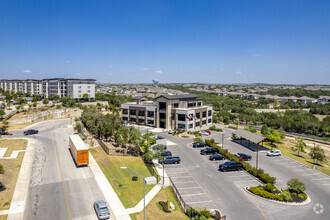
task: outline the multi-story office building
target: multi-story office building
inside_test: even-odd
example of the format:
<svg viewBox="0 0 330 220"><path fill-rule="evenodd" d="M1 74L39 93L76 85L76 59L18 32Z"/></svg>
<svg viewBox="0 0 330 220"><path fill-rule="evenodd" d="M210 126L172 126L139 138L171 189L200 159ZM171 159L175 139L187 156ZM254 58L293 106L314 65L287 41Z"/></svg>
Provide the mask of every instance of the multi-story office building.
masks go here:
<svg viewBox="0 0 330 220"><path fill-rule="evenodd" d="M91 79L70 79L58 78L54 78L50 79L37 80L33 79L19 80L6 80L4 79L0 80L0 88L8 92L19 92L26 93L32 96L35 95L40 95L47 98L50 98L56 95L63 97L67 96L72 98L79 99L83 98L83 94L88 94L90 99L95 99L95 81L97 80Z"/></svg>
<svg viewBox="0 0 330 220"><path fill-rule="evenodd" d="M135 123L141 125L145 125L159 128L172 129L182 129L188 131L193 131L205 129L212 125L212 117L213 115L212 106L204 106L198 95L187 94L185 95L162 95L156 98L156 101L148 101L143 97L134 97L132 102L128 103L124 103L121 105L122 111L122 119L124 122Z"/></svg>

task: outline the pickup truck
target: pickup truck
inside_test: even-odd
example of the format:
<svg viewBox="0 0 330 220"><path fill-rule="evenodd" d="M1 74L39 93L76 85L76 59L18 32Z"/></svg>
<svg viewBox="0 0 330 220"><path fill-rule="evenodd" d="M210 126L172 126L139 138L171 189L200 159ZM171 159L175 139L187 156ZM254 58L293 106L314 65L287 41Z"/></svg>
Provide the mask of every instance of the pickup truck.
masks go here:
<svg viewBox="0 0 330 220"><path fill-rule="evenodd" d="M163 164L173 164L177 163L178 164L180 163L180 159L179 157L165 156L163 160L159 160L159 163L161 164L165 163Z"/></svg>
<svg viewBox="0 0 330 220"><path fill-rule="evenodd" d="M164 151L159 154L162 156L172 156L172 155L171 151Z"/></svg>
<svg viewBox="0 0 330 220"><path fill-rule="evenodd" d="M243 164L241 163L237 163L233 161L229 161L227 162L226 162L222 164L219 165L219 170L224 172L232 170L242 170L243 168Z"/></svg>
<svg viewBox="0 0 330 220"><path fill-rule="evenodd" d="M214 154L219 153L219 149L214 148L210 147L208 147L206 148L201 150L200 153L201 155Z"/></svg>

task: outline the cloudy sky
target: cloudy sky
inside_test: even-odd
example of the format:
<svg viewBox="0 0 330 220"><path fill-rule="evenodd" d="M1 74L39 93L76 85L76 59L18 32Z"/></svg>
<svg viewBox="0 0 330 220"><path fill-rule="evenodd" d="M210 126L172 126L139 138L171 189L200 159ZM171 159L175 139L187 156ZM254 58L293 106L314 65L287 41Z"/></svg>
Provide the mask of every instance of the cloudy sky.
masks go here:
<svg viewBox="0 0 330 220"><path fill-rule="evenodd" d="M152 78L163 82L245 83L261 82L268 83L307 83L330 84L330 0L324 0L209 0L115 0L98 1L88 0L31 0L27 1L3 0L0 5L0 78L34 78L38 79L53 77L95 78L100 82L120 83L151 82Z"/></svg>

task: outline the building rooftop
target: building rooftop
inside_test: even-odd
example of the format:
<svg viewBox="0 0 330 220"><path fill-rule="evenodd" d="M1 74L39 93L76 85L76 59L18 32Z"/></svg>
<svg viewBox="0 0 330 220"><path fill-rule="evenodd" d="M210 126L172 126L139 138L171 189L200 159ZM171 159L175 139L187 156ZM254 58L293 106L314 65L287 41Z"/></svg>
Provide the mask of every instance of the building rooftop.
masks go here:
<svg viewBox="0 0 330 220"><path fill-rule="evenodd" d="M170 100L181 99L194 99L199 98L199 96L194 94L183 94L181 95L161 95L158 97L157 98L163 97Z"/></svg>

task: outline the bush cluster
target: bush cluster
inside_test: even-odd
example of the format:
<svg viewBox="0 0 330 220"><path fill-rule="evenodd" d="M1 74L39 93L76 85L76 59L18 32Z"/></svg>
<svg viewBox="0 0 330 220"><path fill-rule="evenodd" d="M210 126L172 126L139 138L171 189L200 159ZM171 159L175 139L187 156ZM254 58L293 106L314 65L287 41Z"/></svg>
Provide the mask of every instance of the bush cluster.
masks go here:
<svg viewBox="0 0 330 220"><path fill-rule="evenodd" d="M258 178L263 182L266 183L275 184L276 180L276 178L271 176L267 173L265 173L262 169L258 169L254 167L252 167L249 163L242 161L236 156L235 155L230 153L227 149L223 149L221 148L216 144L211 142L211 140L206 139L205 142L208 146L219 149L219 153L224 156L229 160L237 162L241 162L243 164L243 168L249 173L254 176Z"/></svg>
<svg viewBox="0 0 330 220"><path fill-rule="evenodd" d="M283 190L285 191L282 191L280 195L283 197L284 201L292 201L292 198L290 192L287 190Z"/></svg>
<svg viewBox="0 0 330 220"><path fill-rule="evenodd" d="M249 188L249 191L256 195L258 195L264 198L266 198L274 200L283 201L284 199L282 195L281 193L281 195L277 195L273 193L268 192L265 190L261 189L258 187L254 186L253 188L253 186Z"/></svg>
<svg viewBox="0 0 330 220"><path fill-rule="evenodd" d="M211 126L210 128L209 126L209 130L214 130L220 132L222 132L222 129L220 128L216 128L215 126Z"/></svg>

